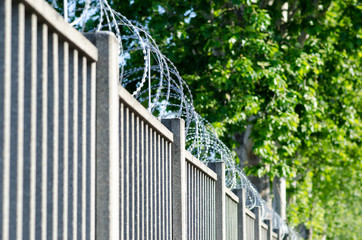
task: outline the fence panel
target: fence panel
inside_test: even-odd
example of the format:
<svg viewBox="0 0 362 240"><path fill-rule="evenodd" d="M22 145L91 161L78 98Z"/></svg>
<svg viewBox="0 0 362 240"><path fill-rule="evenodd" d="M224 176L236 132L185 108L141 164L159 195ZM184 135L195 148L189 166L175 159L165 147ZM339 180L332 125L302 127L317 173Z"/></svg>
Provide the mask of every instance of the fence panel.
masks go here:
<svg viewBox="0 0 362 240"><path fill-rule="evenodd" d="M121 162L120 170L121 186L120 199L122 200L121 213L121 218L122 239L171 239L172 233L172 172L171 145L173 141L173 134L155 118L122 87L119 87L120 107L120 118L119 127Z"/></svg>
<svg viewBox="0 0 362 240"><path fill-rule="evenodd" d="M267 240L268 238L268 226L264 223L262 223L261 226L261 240Z"/></svg>
<svg viewBox="0 0 362 240"><path fill-rule="evenodd" d="M226 221L225 219L226 229L226 239L229 240L237 240L238 238L238 206L239 200L237 196L227 188L226 187L225 202L225 207L226 215L225 213Z"/></svg>
<svg viewBox="0 0 362 240"><path fill-rule="evenodd" d="M187 223L187 239L216 239L215 226L215 182L217 179L217 175L209 168L188 152L186 152L186 179L187 183L186 188L187 195L186 199Z"/></svg>
<svg viewBox="0 0 362 240"><path fill-rule="evenodd" d="M246 239L249 240L254 240L255 238L255 214L250 211L251 210L246 209Z"/></svg>
<svg viewBox="0 0 362 240"><path fill-rule="evenodd" d="M0 183L0 239L19 239L23 238L38 239L77 238L94 239L94 197L95 111L94 107L95 95L95 69L97 58L97 49L77 31L71 27L45 1L29 0L16 1L6 0L0 2L0 72L1 76L0 91L0 174L1 178Z"/></svg>

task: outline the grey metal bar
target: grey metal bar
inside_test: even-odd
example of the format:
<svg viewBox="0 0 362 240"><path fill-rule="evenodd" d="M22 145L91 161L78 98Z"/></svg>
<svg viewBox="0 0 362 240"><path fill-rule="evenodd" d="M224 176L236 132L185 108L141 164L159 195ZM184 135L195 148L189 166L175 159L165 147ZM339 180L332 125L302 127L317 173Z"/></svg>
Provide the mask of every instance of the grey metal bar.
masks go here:
<svg viewBox="0 0 362 240"><path fill-rule="evenodd" d="M25 98L25 102L30 105L28 112L30 116L30 126L26 132L30 132L28 141L29 147L28 163L29 169L28 168L29 179L29 205L24 208L24 213L28 213L29 217L24 218L24 222L28 221L28 225L24 228L24 234L29 235L29 240L35 240L36 212L35 213L36 205L36 167L37 169L36 160L36 144L37 122L37 23L37 17L33 14L29 14L26 19L26 27L25 48L27 49L25 57L25 69L28 71L25 75L25 82L31 86L27 87L29 96Z"/></svg>
<svg viewBox="0 0 362 240"><path fill-rule="evenodd" d="M10 188L10 137L11 133L10 130L11 116L11 61L11 36L12 20L11 18L12 0L0 1L0 23L2 27L0 29L0 52L0 75L3 81L0 81L0 145L2 149L0 159L0 233L0 239L9 239L9 210L10 200L9 196Z"/></svg>
<svg viewBox="0 0 362 240"><path fill-rule="evenodd" d="M134 127L135 119L135 115L131 108L130 110L129 125L130 132L129 133L129 153L128 151L129 158L128 165L129 171L130 185L127 186L129 195L129 209L126 211L129 211L129 218L128 223L130 234L129 240L134 239L135 239L135 194L134 190L135 182L135 168L134 170L135 164L135 142L134 138L135 132L135 125Z"/></svg>
<svg viewBox="0 0 362 240"><path fill-rule="evenodd" d="M139 156L140 154L139 161L139 173L141 174L139 184L139 214L140 218L139 223L139 234L137 238L142 239L144 235L144 225L145 214L144 216L145 208L144 210L145 202L145 197L144 192L145 183L144 162L145 162L144 149L145 142L144 135L144 121L140 119L139 126L139 143L138 141L139 147Z"/></svg>
<svg viewBox="0 0 362 240"><path fill-rule="evenodd" d="M47 74L48 66L47 62L48 54L48 27L44 24L43 24L39 33L41 40L38 44L38 46L41 50L41 70L40 70L42 86L41 85L42 93L41 98L42 96L41 123L41 164L41 212L41 239L46 239L47 229L47 207L46 209L47 201L47 160L48 162L47 155L47 116L48 116L46 103L48 99L47 95L48 85L47 87L48 79L47 80L48 72Z"/></svg>
<svg viewBox="0 0 362 240"><path fill-rule="evenodd" d="M78 232L77 225L78 220L77 218L78 210L77 206L78 200L78 103L79 97L78 99L79 77L79 58L77 50L73 50L73 124L72 122L73 128L73 167L73 178L72 187L73 185L72 206L73 211L72 220L72 235L73 239L77 239L77 230Z"/></svg>
<svg viewBox="0 0 362 240"><path fill-rule="evenodd" d="M150 182L149 179L150 173L149 169L150 153L149 147L150 141L149 129L147 124L145 124L145 178L145 201L146 199L145 206L145 229L144 238L146 239L148 238L149 226L149 210L150 206L149 191Z"/></svg>
<svg viewBox="0 0 362 240"><path fill-rule="evenodd" d="M52 189L47 192L51 193L52 190L52 224L51 229L53 239L58 239L58 179L59 149L59 141L58 143L59 135L59 74L59 57L58 40L58 36L56 33L52 33L50 37L52 38L52 51L51 55L52 63L52 79L50 80L53 88L53 106L48 106L53 108L53 112L51 113L53 116L53 128L51 132L53 133L52 138L53 146L53 158L52 167L53 183L51 187Z"/></svg>
<svg viewBox="0 0 362 240"><path fill-rule="evenodd" d="M18 89L17 96L18 107L17 112L18 115L17 120L17 159L16 186L12 186L17 190L16 213L16 237L20 239L23 235L23 199L24 191L23 187L24 179L24 117L24 84L24 59L25 31L24 27L25 21L25 10L24 5L20 4L19 3L17 11L17 26L12 30L17 30L16 36L17 40L17 45L15 45L17 52L17 71L18 75L16 80L18 81L17 86ZM12 176L13 178L16 176Z"/></svg>

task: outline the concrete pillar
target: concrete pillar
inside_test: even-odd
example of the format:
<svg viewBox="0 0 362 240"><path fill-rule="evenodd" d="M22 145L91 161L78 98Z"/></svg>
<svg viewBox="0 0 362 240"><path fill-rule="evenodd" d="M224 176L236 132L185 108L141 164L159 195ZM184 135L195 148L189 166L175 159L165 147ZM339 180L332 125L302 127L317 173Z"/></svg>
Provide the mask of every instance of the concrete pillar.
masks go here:
<svg viewBox="0 0 362 240"><path fill-rule="evenodd" d="M119 216L120 208L119 200L120 190L120 182L119 169L120 165L119 148L119 108L118 85L119 78L118 55L119 49L117 40L113 33L107 32L99 33L88 33L84 35L98 48L99 58L96 69L96 239L120 239L120 220Z"/></svg>
<svg viewBox="0 0 362 240"><path fill-rule="evenodd" d="M237 195L239 199L238 208L238 240L246 240L246 217L245 213L246 205L245 189L241 189L243 188L239 189L234 189L233 192Z"/></svg>
<svg viewBox="0 0 362 240"><path fill-rule="evenodd" d="M183 119L163 119L162 123L173 133L174 141L172 145L172 227L173 239L178 240L186 240L187 231L186 222L186 175L185 144L185 124Z"/></svg>
<svg viewBox="0 0 362 240"><path fill-rule="evenodd" d="M215 205L216 227L216 239L219 240L225 240L226 238L226 234L225 213L225 191L226 187L225 182L225 166L224 162L216 162L212 163L209 163L208 166L210 168L217 174L217 180L215 184Z"/></svg>
<svg viewBox="0 0 362 240"><path fill-rule="evenodd" d="M285 178L283 178L275 177L273 183L273 192L274 196L273 203L273 207L276 213L278 213L282 220L286 221L286 183Z"/></svg>
<svg viewBox="0 0 362 240"><path fill-rule="evenodd" d="M255 207L253 210L253 211L255 215L255 240L261 240L261 221L262 223L261 216L261 208L259 207Z"/></svg>

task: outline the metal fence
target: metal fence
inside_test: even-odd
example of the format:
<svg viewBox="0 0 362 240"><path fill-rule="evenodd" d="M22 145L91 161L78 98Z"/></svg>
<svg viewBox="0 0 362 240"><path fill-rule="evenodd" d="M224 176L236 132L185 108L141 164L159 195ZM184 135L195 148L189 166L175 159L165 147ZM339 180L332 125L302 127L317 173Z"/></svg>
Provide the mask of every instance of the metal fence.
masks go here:
<svg viewBox="0 0 362 240"><path fill-rule="evenodd" d="M121 224L122 234L121 239L150 239L154 237L157 239L172 239L172 200L171 196L172 190L172 178L171 145L173 141L173 134L156 119L124 89L120 88L119 92L120 100L120 150L121 154L120 175Z"/></svg>
<svg viewBox="0 0 362 240"><path fill-rule="evenodd" d="M237 240L238 238L238 215L237 217L238 211L238 206L239 200L237 196L227 188L226 187L225 202L225 211L226 211L225 215L226 221L225 219L226 231L226 239L229 240Z"/></svg>
<svg viewBox="0 0 362 240"><path fill-rule="evenodd" d="M261 226L261 239L266 240L268 239L268 226L264 223L262 223Z"/></svg>
<svg viewBox="0 0 362 240"><path fill-rule="evenodd" d="M245 208L245 194L243 190L230 191L225 185L225 163L213 163L206 166L185 150L185 127L182 119L157 120L119 84L118 67L118 42L111 33L85 34L86 38L70 26L46 3L40 0L2 0L0 4L0 126L0 239L194 239L281 239L270 228L270 224L262 223L258 209L254 213Z"/></svg>
<svg viewBox="0 0 362 240"><path fill-rule="evenodd" d="M95 67L97 59L97 49L77 31L70 27L46 2L25 0L18 1L4 0L0 2L0 72L1 76L0 87L0 190L0 239L21 239L94 238L94 208L94 149L95 130L94 116Z"/></svg>
<svg viewBox="0 0 362 240"><path fill-rule="evenodd" d="M249 240L254 240L255 238L255 214L248 210L245 212L246 218L246 239Z"/></svg>
<svg viewBox="0 0 362 240"><path fill-rule="evenodd" d="M196 158L186 151L186 161L187 165L186 169L187 187L187 201L186 205L187 217L187 239L215 239L215 182L217 179L217 175Z"/></svg>

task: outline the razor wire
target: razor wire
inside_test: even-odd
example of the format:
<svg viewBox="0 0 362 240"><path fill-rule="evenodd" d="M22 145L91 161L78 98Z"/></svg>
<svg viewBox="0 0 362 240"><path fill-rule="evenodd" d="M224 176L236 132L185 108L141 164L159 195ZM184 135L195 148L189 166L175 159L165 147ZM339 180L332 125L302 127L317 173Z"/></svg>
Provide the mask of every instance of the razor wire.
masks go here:
<svg viewBox="0 0 362 240"><path fill-rule="evenodd" d="M273 210L268 208L265 202L242 170L236 165L233 154L227 146L217 137L216 132L212 125L195 111L191 91L173 63L160 51L158 46L145 28L135 21L129 20L120 13L112 9L107 0L64 0L66 8L63 14L71 21L71 25L82 31L86 30L86 25L89 20L97 23L97 27L86 31L92 31L96 32L105 30L113 32L116 36L119 43L119 52L120 84L125 88L158 119L167 118L180 118L185 119L186 149L204 163L221 161L225 163L226 185L230 188L244 188L246 193L246 205L250 210L260 206L262 219L272 219L274 229L278 229L282 237L288 234L293 239L300 239L300 237L294 230L290 229L277 213ZM55 0L52 5L57 5Z"/></svg>

